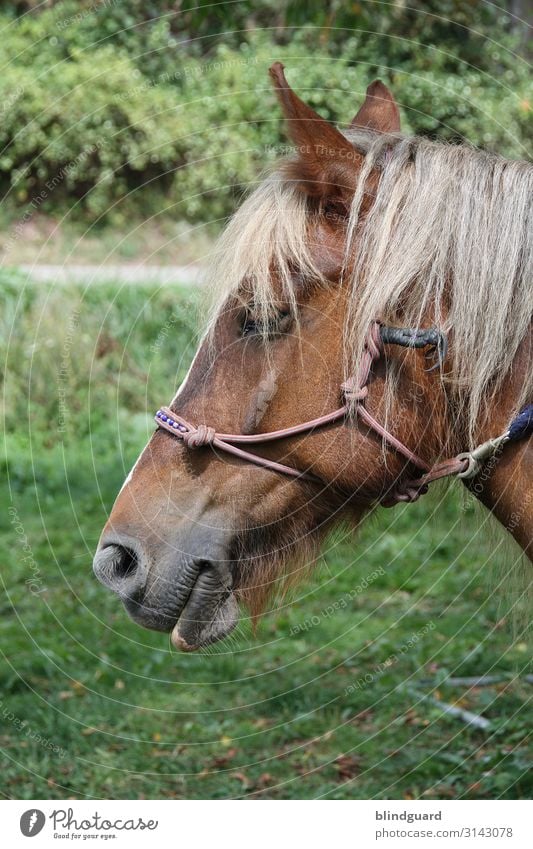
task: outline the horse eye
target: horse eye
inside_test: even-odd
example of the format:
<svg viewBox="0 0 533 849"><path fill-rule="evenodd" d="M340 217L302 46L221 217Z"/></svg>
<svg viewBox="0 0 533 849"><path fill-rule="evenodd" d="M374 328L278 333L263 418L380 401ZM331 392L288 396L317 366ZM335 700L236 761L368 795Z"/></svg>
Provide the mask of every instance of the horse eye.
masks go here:
<svg viewBox="0 0 533 849"><path fill-rule="evenodd" d="M254 335L259 332L259 323L255 320L251 318L244 319L241 329L241 334L244 338L244 336Z"/></svg>
<svg viewBox="0 0 533 849"><path fill-rule="evenodd" d="M290 313L286 311L280 311L277 315L270 318L266 321L249 315L245 316L241 328L241 337L253 336L272 337L286 330L290 319Z"/></svg>
<svg viewBox="0 0 533 849"><path fill-rule="evenodd" d="M346 205L339 201L327 200L322 207L323 214L325 218L333 223L344 222L348 216L348 211Z"/></svg>

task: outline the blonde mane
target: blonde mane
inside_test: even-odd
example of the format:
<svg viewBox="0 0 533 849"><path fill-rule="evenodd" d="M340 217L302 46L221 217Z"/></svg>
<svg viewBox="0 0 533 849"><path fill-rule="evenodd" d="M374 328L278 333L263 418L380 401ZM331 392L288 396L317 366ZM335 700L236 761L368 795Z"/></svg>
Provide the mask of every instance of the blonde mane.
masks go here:
<svg viewBox="0 0 533 849"><path fill-rule="evenodd" d="M345 327L347 376L356 367L367 329L374 318L415 327L430 321L451 335L451 369L446 382L465 423L466 436L472 443L475 427L484 408L510 372L520 345L528 338L533 313L532 252L531 248L533 165L523 161L512 161L463 145L448 145L423 139L380 136L364 131L347 132L349 140L367 155L349 215L346 260L354 269ZM296 312L296 297L290 275L295 267L310 279L328 285L312 261L307 244L309 212L306 196L289 181L282 168L270 174L237 210L218 243L210 284L216 298L213 319L231 296L239 296L244 280L255 311L266 318L276 302L270 271L276 267L286 296ZM365 179L375 166L382 174L372 208L363 222L360 218ZM533 395L533 370L528 370L517 407Z"/></svg>

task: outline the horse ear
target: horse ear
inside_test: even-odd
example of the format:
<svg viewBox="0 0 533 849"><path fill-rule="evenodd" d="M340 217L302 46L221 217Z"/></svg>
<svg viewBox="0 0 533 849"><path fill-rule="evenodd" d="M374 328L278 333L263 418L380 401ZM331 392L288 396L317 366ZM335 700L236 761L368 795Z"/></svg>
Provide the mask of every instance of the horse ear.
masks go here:
<svg viewBox="0 0 533 849"><path fill-rule="evenodd" d="M365 101L352 121L350 126L354 127L371 129L381 133L400 133L400 114L398 106L391 92L380 80L376 80L368 86Z"/></svg>
<svg viewBox="0 0 533 849"><path fill-rule="evenodd" d="M317 196L337 197L342 200L354 192L357 176L363 163L363 155L359 153L340 131L319 115L296 95L289 86L284 74L284 67L279 61L272 65L269 71L288 126L289 136L298 148L299 158L297 162L292 164L293 175L301 184L303 189L309 194Z"/></svg>

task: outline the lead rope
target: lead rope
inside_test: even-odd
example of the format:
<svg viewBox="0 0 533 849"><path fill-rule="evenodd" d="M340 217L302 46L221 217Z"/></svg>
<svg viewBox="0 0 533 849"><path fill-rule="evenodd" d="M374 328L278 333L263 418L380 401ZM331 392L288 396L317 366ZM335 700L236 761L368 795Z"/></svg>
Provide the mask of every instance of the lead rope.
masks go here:
<svg viewBox="0 0 533 849"><path fill-rule="evenodd" d="M524 438L533 432L533 405L529 405L516 416L505 433L480 445L470 452L464 452L435 465L430 466L381 425L366 409L365 402L368 392L368 383L373 363L383 355L383 341L381 335L381 322L374 321L368 332L357 376L346 381L341 386L345 402L340 408L317 418L294 426L270 432L255 434L229 434L221 433L203 423L196 427L167 407L160 407L155 416L156 424L182 441L186 447L191 449L206 446L216 448L246 461L277 472L317 483L323 483L318 477L253 453L237 446L241 444L255 445L312 432L318 428L346 419L350 414L350 405L354 404L353 412L370 429L379 435L385 443L399 453L422 473L419 477L398 482L390 493L381 500L382 505L388 507L400 502L413 502L427 492L430 482L453 475L464 479L471 478L478 474L482 463L499 452L506 443Z"/></svg>
<svg viewBox="0 0 533 849"><path fill-rule="evenodd" d="M383 506L391 506L400 501L414 501L427 491L429 484L438 479L454 475L462 479L471 479L477 476L481 470L483 463L500 452L507 443L518 441L527 437L533 433L533 404L527 406L517 414L505 432L497 437L490 439L468 452L463 452L454 457L432 467L428 473L417 479L408 481L398 485L391 497L390 503L383 501Z"/></svg>

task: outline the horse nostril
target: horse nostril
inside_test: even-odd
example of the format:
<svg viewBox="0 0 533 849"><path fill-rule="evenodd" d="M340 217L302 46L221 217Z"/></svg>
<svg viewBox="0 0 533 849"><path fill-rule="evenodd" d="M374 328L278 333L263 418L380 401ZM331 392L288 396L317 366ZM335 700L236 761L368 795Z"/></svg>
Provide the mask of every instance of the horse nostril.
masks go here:
<svg viewBox="0 0 533 849"><path fill-rule="evenodd" d="M120 595L132 596L142 594L146 580L146 570L143 566L137 553L133 548L116 543L109 543L100 547L95 556L93 566L95 574L99 581Z"/></svg>
<svg viewBox="0 0 533 849"><path fill-rule="evenodd" d="M138 559L136 553L132 550L128 548L120 546L115 546L118 550L117 557L113 562L113 568L114 576L118 579L126 579L136 571L138 566Z"/></svg>

